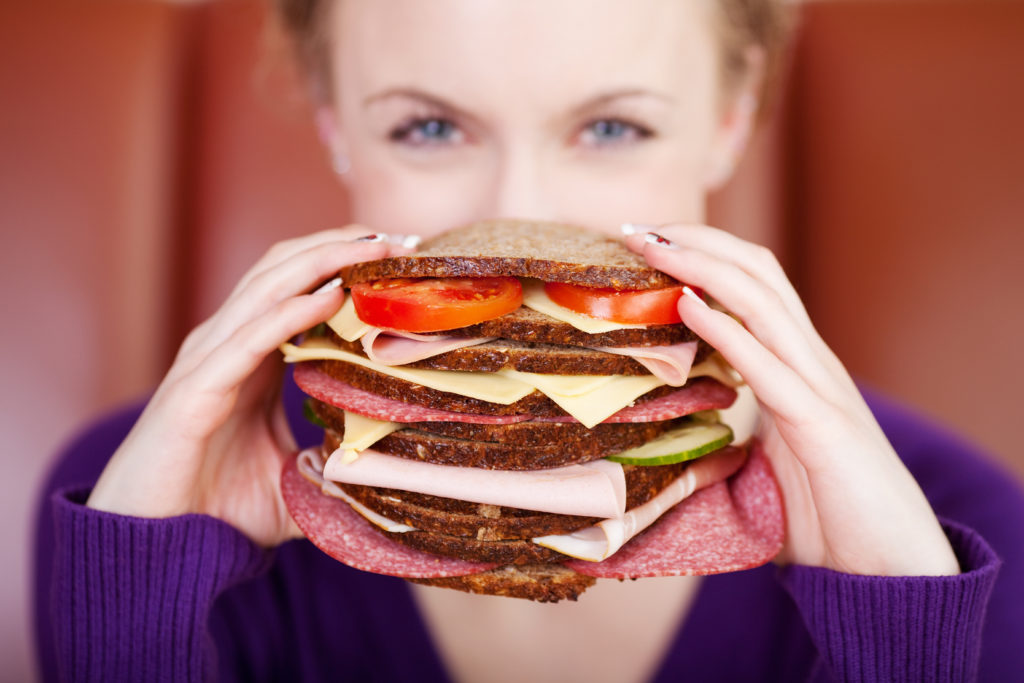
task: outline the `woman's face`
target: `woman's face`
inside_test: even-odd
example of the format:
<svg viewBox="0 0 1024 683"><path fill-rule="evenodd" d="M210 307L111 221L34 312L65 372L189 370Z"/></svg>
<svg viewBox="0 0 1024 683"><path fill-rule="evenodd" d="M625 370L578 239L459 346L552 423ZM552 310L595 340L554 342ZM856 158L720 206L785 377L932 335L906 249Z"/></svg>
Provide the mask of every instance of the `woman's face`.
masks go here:
<svg viewBox="0 0 1024 683"><path fill-rule="evenodd" d="M720 97L718 51L709 0L342 0L331 19L334 94L332 146L351 161L346 177L355 221L395 233L430 234L478 219L505 218L549 219L585 225L617 234L620 223L702 222L705 192L719 179L744 125Z"/></svg>

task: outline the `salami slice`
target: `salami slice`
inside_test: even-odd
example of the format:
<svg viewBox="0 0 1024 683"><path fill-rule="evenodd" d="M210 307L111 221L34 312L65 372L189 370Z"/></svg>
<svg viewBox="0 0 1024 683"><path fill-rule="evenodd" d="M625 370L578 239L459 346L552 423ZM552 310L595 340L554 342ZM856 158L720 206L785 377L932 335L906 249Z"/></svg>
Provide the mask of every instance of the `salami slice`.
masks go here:
<svg viewBox="0 0 1024 683"><path fill-rule="evenodd" d="M564 563L579 573L599 578L637 578L659 576L711 574L752 568L770 561L781 549L784 536L784 518L780 493L768 460L756 444L746 466L731 479L698 491L667 513L651 528L625 545L618 553L599 563L574 560Z"/></svg>
<svg viewBox="0 0 1024 683"><path fill-rule="evenodd" d="M481 424L510 424L532 420L539 422L579 422L569 415L546 417L533 417L529 415L484 415L442 410L391 399L359 389L319 371L311 363L296 363L294 370L294 381L305 393L319 400L345 410L376 419L402 423L417 422L457 422ZM662 421L688 415L698 411L728 408L736 400L736 391L709 377L702 377L689 382L681 388L666 395L624 408L606 419L603 423L636 423Z"/></svg>
<svg viewBox="0 0 1024 683"><path fill-rule="evenodd" d="M294 379L299 388L312 397L345 410L375 419L401 423L416 422L462 422L482 424L510 424L530 420L530 415L511 415L499 416L474 414L435 409L388 398L359 389L319 371L309 363L297 363L294 368Z"/></svg>
<svg viewBox="0 0 1024 683"><path fill-rule="evenodd" d="M672 393L624 408L603 421L603 423L635 423L661 421L689 415L695 412L728 408L736 399L737 394L735 390L710 377L701 377L690 382ZM539 422L576 422L575 418L567 416L541 417L533 418Z"/></svg>
<svg viewBox="0 0 1024 683"><path fill-rule="evenodd" d="M304 534L319 548L333 558L355 568L370 572L408 578L437 578L470 575L491 569L496 565L449 558L422 552L397 543L385 537L342 500L325 495L313 484L300 474L294 458L282 470L281 481L282 495L288 511Z"/></svg>

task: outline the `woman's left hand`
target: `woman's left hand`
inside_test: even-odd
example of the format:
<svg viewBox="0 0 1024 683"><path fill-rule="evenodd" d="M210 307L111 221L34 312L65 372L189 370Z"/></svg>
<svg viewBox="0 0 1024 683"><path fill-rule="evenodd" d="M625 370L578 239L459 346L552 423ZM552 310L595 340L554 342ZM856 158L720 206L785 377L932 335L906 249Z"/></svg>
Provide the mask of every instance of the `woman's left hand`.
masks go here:
<svg viewBox="0 0 1024 683"><path fill-rule="evenodd" d="M712 227L674 225L654 229L656 234L628 236L627 246L643 255L652 266L708 293L736 317L709 308L695 295L682 296L678 305L683 322L719 351L744 378L761 405L763 415L757 436L774 468L783 495L787 524L786 543L778 561L825 567L842 572L869 575L948 575L960 573L958 563L939 523L922 492L889 443L845 368L816 332L796 292L771 251Z"/></svg>

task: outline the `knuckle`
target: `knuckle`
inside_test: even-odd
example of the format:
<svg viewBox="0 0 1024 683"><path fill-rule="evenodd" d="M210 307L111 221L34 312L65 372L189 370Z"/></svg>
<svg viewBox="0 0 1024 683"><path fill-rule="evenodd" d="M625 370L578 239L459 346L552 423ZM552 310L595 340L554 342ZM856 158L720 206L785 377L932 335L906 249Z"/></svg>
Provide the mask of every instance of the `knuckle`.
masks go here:
<svg viewBox="0 0 1024 683"><path fill-rule="evenodd" d="M754 245L752 253L754 261L763 267L772 269L780 267L775 254L770 248L762 245Z"/></svg>
<svg viewBox="0 0 1024 683"><path fill-rule="evenodd" d="M289 253L294 247L297 240L293 238L277 242L270 246L265 253L264 260L271 261L279 260L283 255Z"/></svg>

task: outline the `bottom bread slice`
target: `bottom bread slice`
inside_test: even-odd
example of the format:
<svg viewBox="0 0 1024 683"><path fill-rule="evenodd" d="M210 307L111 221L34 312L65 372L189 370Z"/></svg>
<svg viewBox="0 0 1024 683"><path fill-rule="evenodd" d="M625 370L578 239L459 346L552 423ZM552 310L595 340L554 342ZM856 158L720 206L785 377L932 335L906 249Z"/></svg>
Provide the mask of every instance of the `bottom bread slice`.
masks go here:
<svg viewBox="0 0 1024 683"><path fill-rule="evenodd" d="M535 564L531 565L506 565L482 572L463 576L436 578L413 578L408 580L416 583L465 591L471 593L521 598L542 602L557 602L564 599L575 601L584 591L595 583L596 579L578 573L564 565L556 564Z"/></svg>

